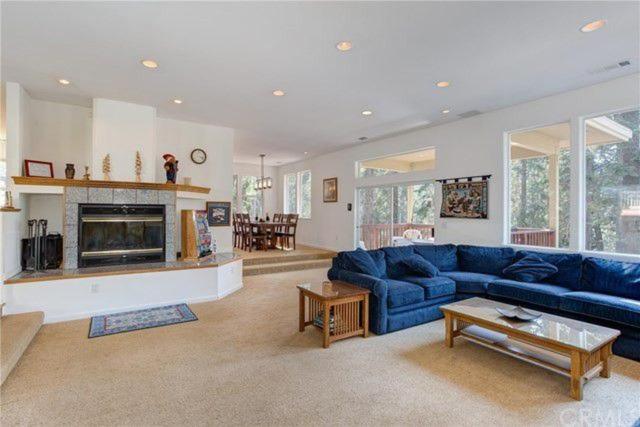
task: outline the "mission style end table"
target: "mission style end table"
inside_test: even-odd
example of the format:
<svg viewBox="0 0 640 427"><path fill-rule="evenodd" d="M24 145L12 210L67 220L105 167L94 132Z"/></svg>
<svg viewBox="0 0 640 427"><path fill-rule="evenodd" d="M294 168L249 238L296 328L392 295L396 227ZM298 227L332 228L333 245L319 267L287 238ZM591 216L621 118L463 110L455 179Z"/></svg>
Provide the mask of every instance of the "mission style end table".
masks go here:
<svg viewBox="0 0 640 427"><path fill-rule="evenodd" d="M305 284L298 285L299 293L299 331L303 332L308 325L312 325L322 330L323 336L323 347L327 349L332 342L354 336L368 337L369 325L368 308L370 291L341 281L326 281L321 283Z"/></svg>

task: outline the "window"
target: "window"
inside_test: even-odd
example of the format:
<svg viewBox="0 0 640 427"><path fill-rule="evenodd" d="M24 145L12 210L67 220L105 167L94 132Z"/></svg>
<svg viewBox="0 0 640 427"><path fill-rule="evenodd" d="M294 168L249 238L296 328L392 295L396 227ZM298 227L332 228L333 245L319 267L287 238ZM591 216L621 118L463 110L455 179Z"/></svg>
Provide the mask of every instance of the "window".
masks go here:
<svg viewBox="0 0 640 427"><path fill-rule="evenodd" d="M233 180L233 185L232 208L235 212L242 213L248 213L251 218L262 217L262 192L255 189L256 183L259 177L251 176L242 176L234 175Z"/></svg>
<svg viewBox="0 0 640 427"><path fill-rule="evenodd" d="M577 119L584 125L579 140L572 141L569 122L509 134L509 153L510 243L525 245L570 248L577 250L629 255L640 255L640 110L634 110L601 115L585 119ZM584 185L584 195L570 191L571 175ZM584 152L584 158L572 162L571 145L575 154ZM576 235L569 235L570 225L574 227ZM572 171L572 163L578 169Z"/></svg>
<svg viewBox="0 0 640 427"><path fill-rule="evenodd" d="M511 243L525 245L551 247L569 247L569 195L570 173L569 149L570 127L568 123L559 124L511 134L509 142L510 146L510 179L511 185L510 204L510 223Z"/></svg>
<svg viewBox="0 0 640 427"><path fill-rule="evenodd" d="M626 112L595 117L585 121L585 138L586 220L585 249L590 251L632 254L640 255L640 109Z"/></svg>
<svg viewBox="0 0 640 427"><path fill-rule="evenodd" d="M362 177L379 176L402 173L427 170L431 170L435 168L435 149L430 148L423 150L368 160L358 162L358 177Z"/></svg>
<svg viewBox="0 0 640 427"><path fill-rule="evenodd" d="M284 213L297 213L301 216L299 217L308 219L311 218L311 172L307 170L295 173L287 174L284 177Z"/></svg>
<svg viewBox="0 0 640 427"><path fill-rule="evenodd" d="M7 183L6 158L6 139L0 139L0 206L3 206L5 203L5 192L7 187Z"/></svg>
<svg viewBox="0 0 640 427"><path fill-rule="evenodd" d="M363 245L367 249L375 249L393 244L394 238L402 238L405 233L413 235L409 238L425 240L434 237L434 194L435 188L432 182L420 184L412 184L362 188L358 189L356 218L358 222L358 247Z"/></svg>

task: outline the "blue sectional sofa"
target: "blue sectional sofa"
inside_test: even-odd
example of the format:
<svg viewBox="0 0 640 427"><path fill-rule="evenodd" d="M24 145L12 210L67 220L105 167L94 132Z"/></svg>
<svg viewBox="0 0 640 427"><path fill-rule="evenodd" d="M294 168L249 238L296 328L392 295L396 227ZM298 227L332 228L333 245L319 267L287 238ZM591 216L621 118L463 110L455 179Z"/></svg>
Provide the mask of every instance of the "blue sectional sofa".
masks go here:
<svg viewBox="0 0 640 427"><path fill-rule="evenodd" d="M618 355L640 361L640 264L611 261L598 258L584 258L579 254L566 254L525 251L516 252L511 248L445 244L390 247L369 251L360 250L337 253L327 277L332 280L341 280L370 290L370 329L377 334L384 334L442 318L439 306L455 301L477 296L514 304L610 327L620 330L621 335L614 344L613 352ZM538 281L520 281L508 276L506 269L519 261L525 262L532 259L540 261L554 273ZM424 273L413 265L420 264L425 259L432 268Z"/></svg>

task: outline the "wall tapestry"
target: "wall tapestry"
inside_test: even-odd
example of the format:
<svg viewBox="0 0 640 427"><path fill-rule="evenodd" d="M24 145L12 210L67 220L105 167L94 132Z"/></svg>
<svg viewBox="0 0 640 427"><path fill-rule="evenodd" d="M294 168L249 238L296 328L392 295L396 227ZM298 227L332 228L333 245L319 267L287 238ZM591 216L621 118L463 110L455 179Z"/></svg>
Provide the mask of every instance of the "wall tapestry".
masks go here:
<svg viewBox="0 0 640 427"><path fill-rule="evenodd" d="M488 180L477 181L444 183L442 185L442 202L440 218L462 218L485 219L488 217Z"/></svg>

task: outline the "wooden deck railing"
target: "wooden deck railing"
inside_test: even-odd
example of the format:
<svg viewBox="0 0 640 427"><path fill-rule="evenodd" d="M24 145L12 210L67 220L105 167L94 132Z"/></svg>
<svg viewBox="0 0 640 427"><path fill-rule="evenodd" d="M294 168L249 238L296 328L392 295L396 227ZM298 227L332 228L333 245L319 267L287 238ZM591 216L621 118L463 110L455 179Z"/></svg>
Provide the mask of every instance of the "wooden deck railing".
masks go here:
<svg viewBox="0 0 640 427"><path fill-rule="evenodd" d="M555 230L551 229L530 229L520 228L511 230L511 243L513 244L548 247L556 247L556 239Z"/></svg>
<svg viewBox="0 0 640 427"><path fill-rule="evenodd" d="M410 224L395 224L392 226L388 224L366 224L360 226L360 239L364 242L366 249L375 249L387 246L391 246L392 242L392 237L397 236L402 236L405 230L414 229L418 230L421 232L424 239L431 237L434 237L434 225L416 224Z"/></svg>

